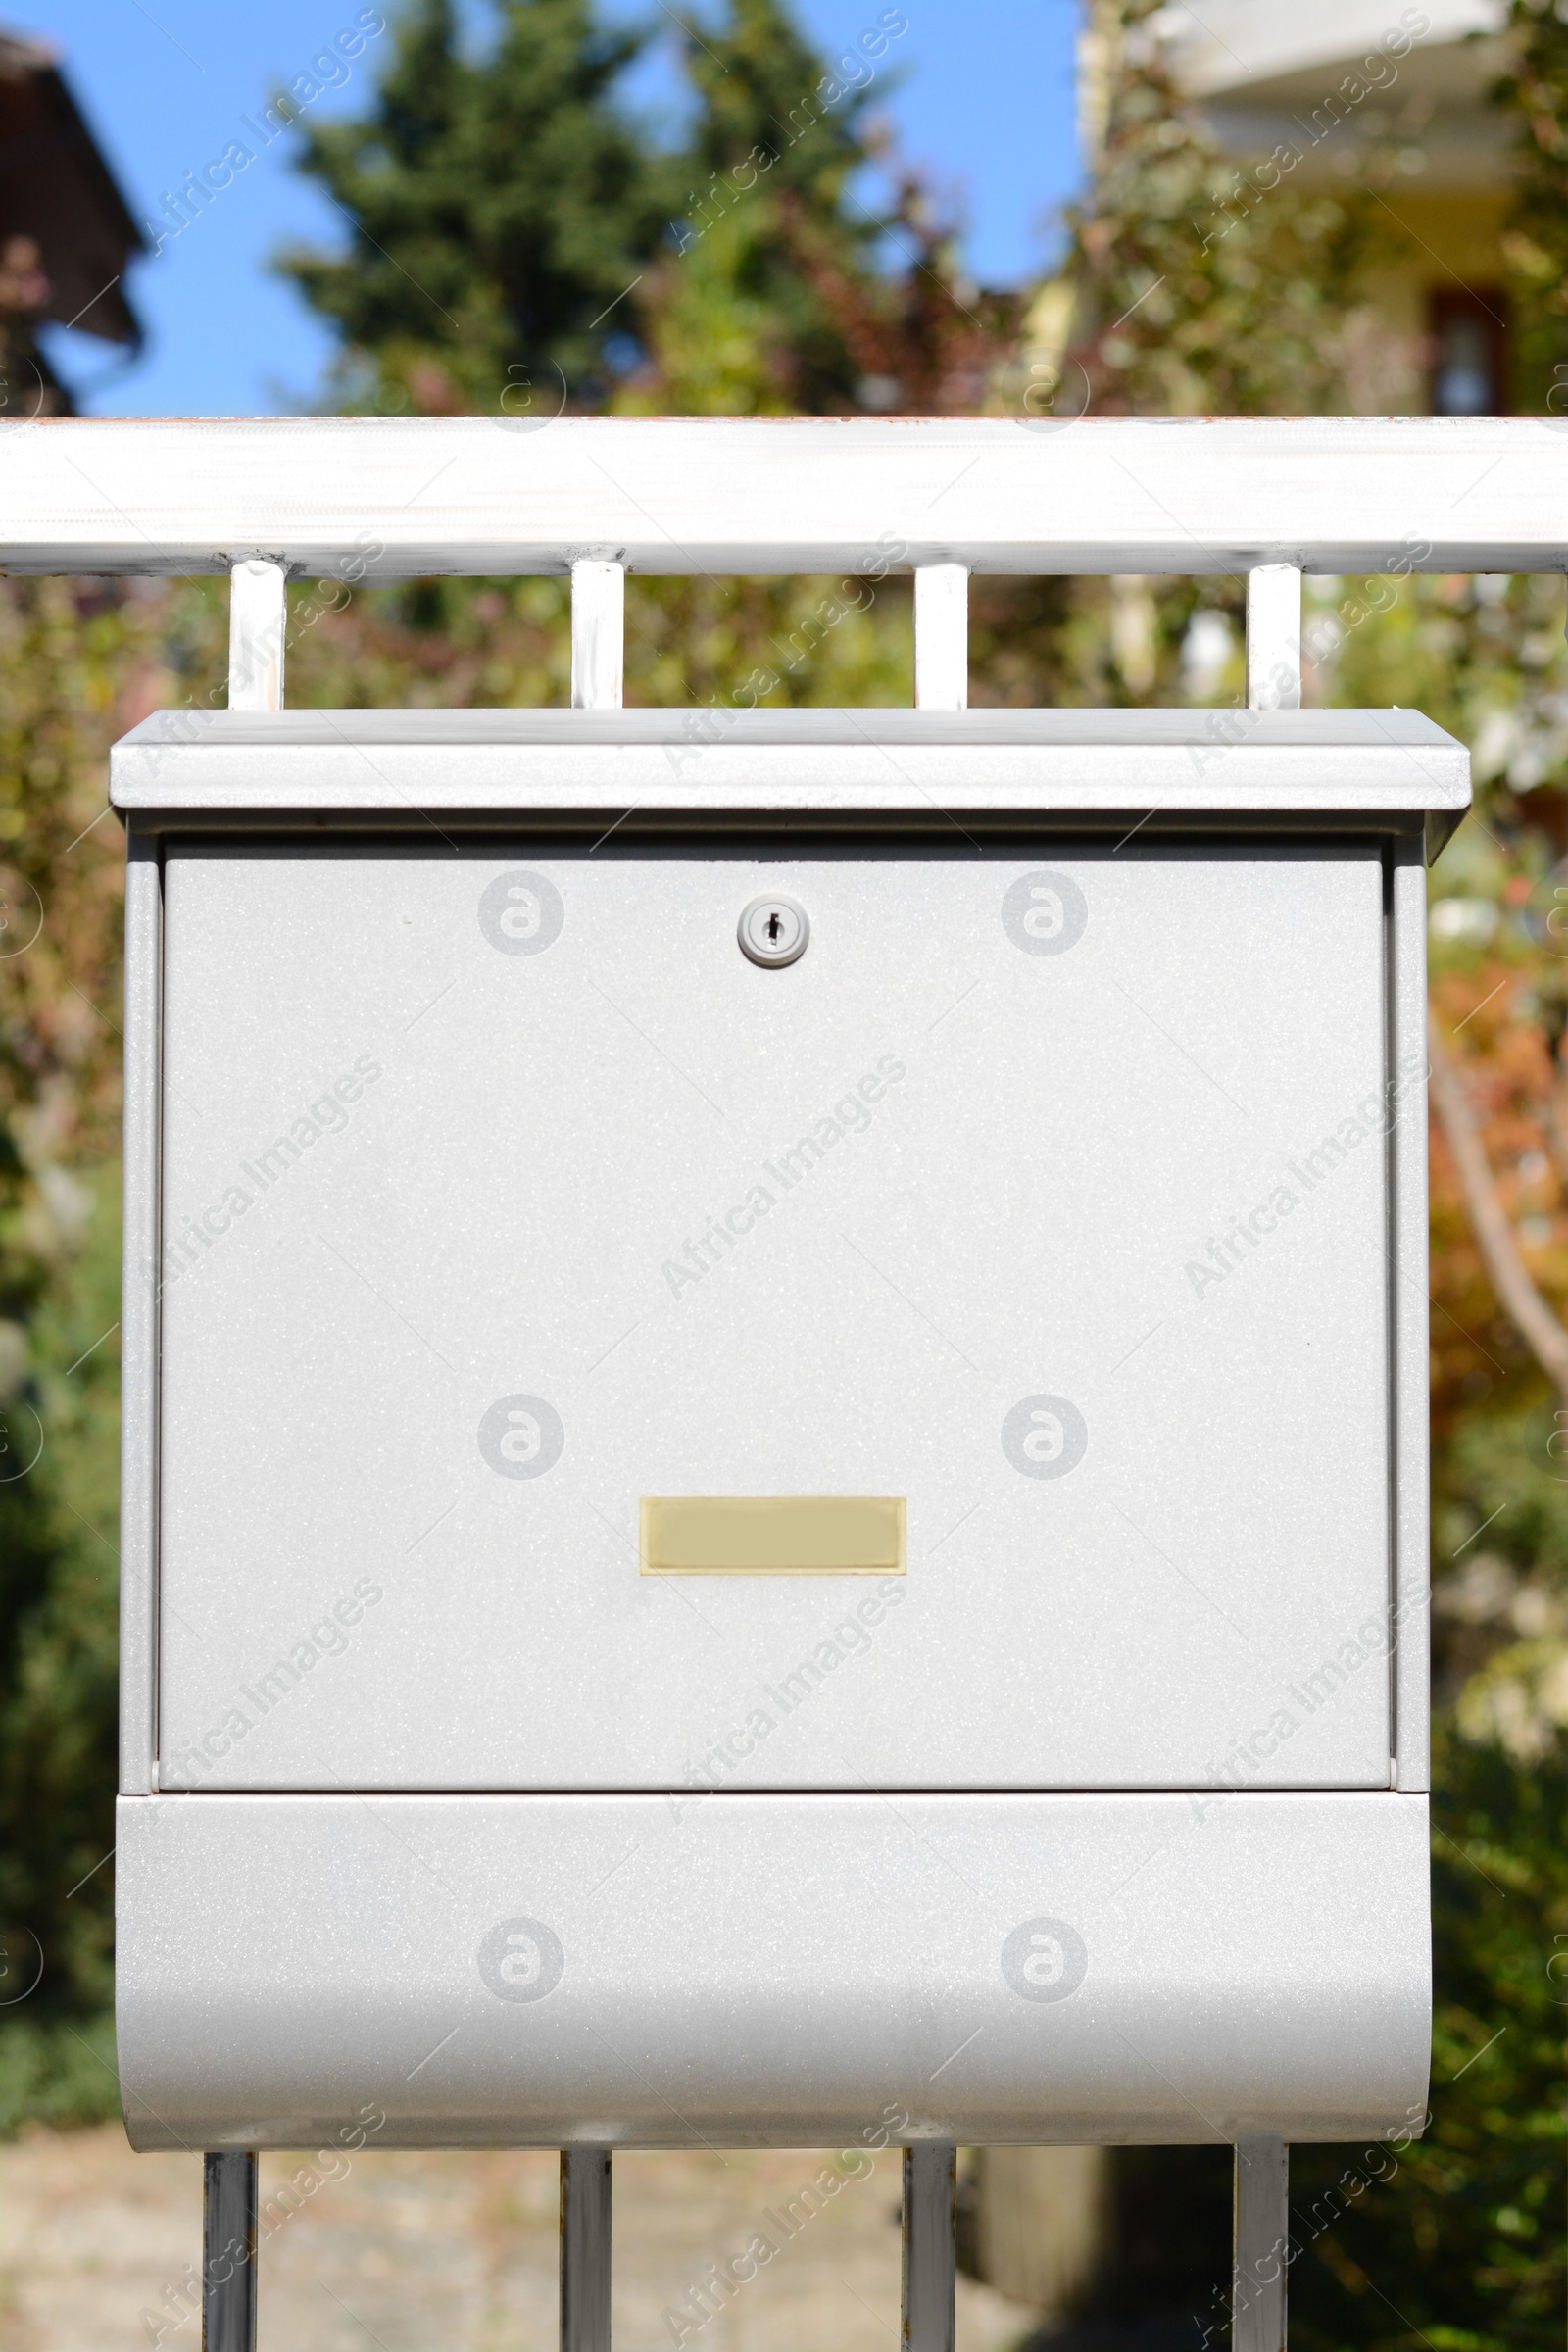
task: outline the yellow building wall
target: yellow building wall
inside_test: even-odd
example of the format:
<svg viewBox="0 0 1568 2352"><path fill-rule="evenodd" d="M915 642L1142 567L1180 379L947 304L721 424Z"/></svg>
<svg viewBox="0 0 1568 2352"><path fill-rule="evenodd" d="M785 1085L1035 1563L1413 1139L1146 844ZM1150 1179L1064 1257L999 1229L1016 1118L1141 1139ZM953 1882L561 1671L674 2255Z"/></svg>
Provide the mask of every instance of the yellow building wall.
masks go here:
<svg viewBox="0 0 1568 2352"><path fill-rule="evenodd" d="M1427 293L1433 288L1494 292L1502 280L1501 241L1512 193L1505 187L1439 193L1404 187L1380 192L1376 209L1396 252L1389 262L1368 274L1368 284L1377 283L1392 321L1404 330L1425 332L1428 321Z"/></svg>

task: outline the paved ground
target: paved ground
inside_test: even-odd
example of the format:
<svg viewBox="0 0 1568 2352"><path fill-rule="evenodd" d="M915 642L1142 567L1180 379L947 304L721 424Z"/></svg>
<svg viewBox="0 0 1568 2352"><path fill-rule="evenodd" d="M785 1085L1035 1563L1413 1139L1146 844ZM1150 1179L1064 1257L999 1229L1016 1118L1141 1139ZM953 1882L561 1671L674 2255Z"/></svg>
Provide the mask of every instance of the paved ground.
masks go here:
<svg viewBox="0 0 1568 2352"><path fill-rule="evenodd" d="M334 2180L320 2180L291 2213L276 2198L296 2160L264 2158L261 2188L275 2217L259 2261L260 2341L265 2352L555 2352L558 2163L552 2155L421 2155L364 2151ZM763 2216L783 2211L822 2162L808 2153L627 2155L615 2161L615 2352L665 2352L678 2338L666 2312L682 2307L709 2264L741 2251L759 2230L779 2238L782 2250L715 2317L680 2339L704 2352L899 2352L899 2153L887 2150L789 2239ZM200 2254L199 2160L182 2156L132 2156L118 2126L61 2135L35 2129L0 2150L0 2352L127 2352L159 2341L172 2352L199 2352L200 2325L181 2298L180 2281ZM1006 2352L1027 2330L1030 2316L969 2280L959 2279L959 2352Z"/></svg>

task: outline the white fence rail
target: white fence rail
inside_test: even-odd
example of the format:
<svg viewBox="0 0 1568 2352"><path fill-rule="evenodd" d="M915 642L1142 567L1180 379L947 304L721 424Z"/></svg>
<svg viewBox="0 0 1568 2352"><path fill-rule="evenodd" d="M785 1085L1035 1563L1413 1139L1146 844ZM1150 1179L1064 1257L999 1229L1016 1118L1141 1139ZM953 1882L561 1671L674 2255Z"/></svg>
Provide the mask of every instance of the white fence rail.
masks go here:
<svg viewBox="0 0 1568 2352"><path fill-rule="evenodd" d="M23 572L217 573L248 556L280 560L291 573L380 580L433 573L565 573L580 559L614 561L640 573L853 572L945 563L987 573L1239 572L1280 563L1316 572L1560 570L1568 561L1568 419L647 419L562 417L554 422L499 419L50 420L0 427L0 566Z"/></svg>
<svg viewBox="0 0 1568 2352"><path fill-rule="evenodd" d="M915 573L916 703L953 710L967 704L967 574L1164 572L1249 575L1249 704L1289 709L1300 703L1300 582L1303 572L1553 571L1568 568L1568 418L636 419L632 418L48 420L0 427L0 567L16 573L233 574L230 706L273 710L282 704L282 581L296 574L353 583L435 574L569 574L573 584L573 703L602 709L621 702L624 574Z"/></svg>

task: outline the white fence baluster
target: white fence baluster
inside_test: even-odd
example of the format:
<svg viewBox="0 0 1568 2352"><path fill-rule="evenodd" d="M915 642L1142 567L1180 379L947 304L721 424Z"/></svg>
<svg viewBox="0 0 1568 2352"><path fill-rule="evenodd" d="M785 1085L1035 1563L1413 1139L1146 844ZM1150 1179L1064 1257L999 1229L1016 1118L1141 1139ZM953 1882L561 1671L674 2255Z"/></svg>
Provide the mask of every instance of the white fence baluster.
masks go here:
<svg viewBox="0 0 1568 2352"><path fill-rule="evenodd" d="M279 710L283 706L283 677L286 619L285 570L281 563L252 558L234 564L231 573L228 697L228 709L258 711Z"/></svg>
<svg viewBox="0 0 1568 2352"><path fill-rule="evenodd" d="M1249 708L1255 710L1300 709L1301 702L1301 569L1295 564L1274 564L1254 567L1248 574L1247 628L1247 675Z"/></svg>
<svg viewBox="0 0 1568 2352"><path fill-rule="evenodd" d="M916 708L958 711L968 707L968 567L956 563L917 564L914 572L914 656Z"/></svg>
<svg viewBox="0 0 1568 2352"><path fill-rule="evenodd" d="M578 709L620 708L623 696L625 568L620 563L580 560L571 564L571 621L572 633L571 705Z"/></svg>

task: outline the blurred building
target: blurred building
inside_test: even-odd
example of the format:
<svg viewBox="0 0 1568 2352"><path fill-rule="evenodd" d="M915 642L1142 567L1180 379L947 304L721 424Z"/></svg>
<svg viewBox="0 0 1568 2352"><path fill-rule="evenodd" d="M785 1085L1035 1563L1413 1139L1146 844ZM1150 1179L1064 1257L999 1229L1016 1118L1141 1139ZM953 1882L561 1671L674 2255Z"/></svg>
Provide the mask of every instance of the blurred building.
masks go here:
<svg viewBox="0 0 1568 2352"><path fill-rule="evenodd" d="M1510 162L1505 122L1488 94L1507 68L1506 0L1428 0L1404 9L1383 0L1209 0L1197 14L1176 0L1157 20L1180 86L1198 102L1224 148L1241 159L1293 151L1296 184L1352 182L1370 188L1387 220L1393 258L1368 273L1366 299L1386 337L1374 357L1392 397L1356 404L1447 414L1498 414L1509 409L1507 313L1500 285L1499 246L1509 200Z"/></svg>
<svg viewBox="0 0 1568 2352"><path fill-rule="evenodd" d="M141 329L124 290L126 265L144 248L144 240L74 99L52 48L24 34L0 27L0 318L5 402L0 418L71 412L70 398L37 346L35 330L43 322L74 326L132 352L141 344Z"/></svg>

